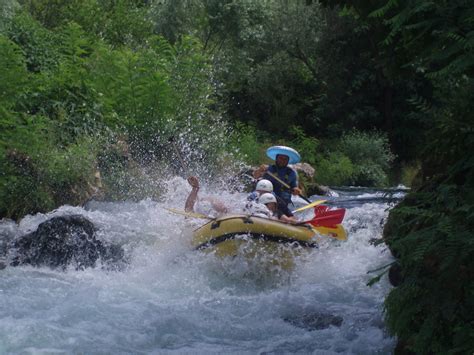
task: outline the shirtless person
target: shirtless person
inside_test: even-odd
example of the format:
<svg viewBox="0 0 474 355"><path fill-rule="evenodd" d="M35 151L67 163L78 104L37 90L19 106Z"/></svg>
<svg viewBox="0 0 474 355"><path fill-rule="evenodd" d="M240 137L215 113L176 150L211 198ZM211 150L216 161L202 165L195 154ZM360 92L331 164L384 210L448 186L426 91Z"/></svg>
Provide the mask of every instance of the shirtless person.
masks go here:
<svg viewBox="0 0 474 355"><path fill-rule="evenodd" d="M192 187L192 189L186 200L185 205L185 212L194 212L194 208L195 204L198 199L198 192L200 187L198 178L194 176L190 176L187 180ZM228 213L228 208L221 202L217 200L210 197L199 198L210 202L214 210L220 214Z"/></svg>

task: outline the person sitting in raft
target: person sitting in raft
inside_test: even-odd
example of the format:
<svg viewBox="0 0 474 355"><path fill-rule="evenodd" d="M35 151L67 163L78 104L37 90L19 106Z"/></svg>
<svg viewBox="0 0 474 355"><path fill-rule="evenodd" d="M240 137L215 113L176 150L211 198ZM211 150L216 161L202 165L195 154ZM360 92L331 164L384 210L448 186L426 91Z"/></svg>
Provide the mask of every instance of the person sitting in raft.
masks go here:
<svg viewBox="0 0 474 355"><path fill-rule="evenodd" d="M273 186L272 182L266 179L260 179L262 180L258 180L254 191L249 194L247 198L248 201L256 201L260 195L267 192L269 193L273 193Z"/></svg>
<svg viewBox="0 0 474 355"><path fill-rule="evenodd" d="M286 223L291 223L295 222L294 218L288 217L281 212L278 208L277 200L275 196L271 193L266 192L260 196L257 200L258 203L254 206L254 211L253 215L264 217L272 219L276 219ZM265 206L265 208L261 207Z"/></svg>
<svg viewBox="0 0 474 355"><path fill-rule="evenodd" d="M252 211L254 205L257 201L260 196L265 193L272 193L276 197L277 203L277 208L280 213L286 216L291 220L295 221L297 220L293 217L293 213L289 209L287 204L284 200L277 196L273 192L273 186L272 182L266 179L260 179L257 183L254 191L249 194L247 198L247 203L244 210L245 212Z"/></svg>
<svg viewBox="0 0 474 355"><path fill-rule="evenodd" d="M298 176L295 170L294 170L287 165L298 163L301 159L299 153L295 150L289 147L283 146L273 146L267 149L267 156L276 162L271 166L261 165L254 173L254 178L258 179L263 177L273 183L273 193L282 199L287 205L292 202L291 199L291 195L300 195L302 192L298 185Z"/></svg>
<svg viewBox="0 0 474 355"><path fill-rule="evenodd" d="M192 189L186 200L185 205L185 212L195 212L194 209L197 200L206 201L210 202L213 209L220 215L228 213L227 207L221 202L217 200L210 197L198 198L198 192L200 187L198 178L194 176L190 176L187 180L192 187Z"/></svg>

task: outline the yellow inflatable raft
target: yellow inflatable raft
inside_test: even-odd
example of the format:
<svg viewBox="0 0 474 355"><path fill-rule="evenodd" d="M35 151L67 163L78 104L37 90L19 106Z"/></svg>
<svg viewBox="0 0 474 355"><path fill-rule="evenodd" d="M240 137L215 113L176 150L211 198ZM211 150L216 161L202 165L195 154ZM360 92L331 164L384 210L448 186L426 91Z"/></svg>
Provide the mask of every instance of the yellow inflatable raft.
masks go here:
<svg viewBox="0 0 474 355"><path fill-rule="evenodd" d="M261 217L245 215L227 215L209 222L194 231L192 243L195 249L214 253L219 256L233 256L242 255L248 258L259 258L263 256L265 260L270 261L273 265L277 264L286 269L293 267L293 257L306 249L316 248L317 244L314 238L315 232L311 227L304 225L297 226Z"/></svg>

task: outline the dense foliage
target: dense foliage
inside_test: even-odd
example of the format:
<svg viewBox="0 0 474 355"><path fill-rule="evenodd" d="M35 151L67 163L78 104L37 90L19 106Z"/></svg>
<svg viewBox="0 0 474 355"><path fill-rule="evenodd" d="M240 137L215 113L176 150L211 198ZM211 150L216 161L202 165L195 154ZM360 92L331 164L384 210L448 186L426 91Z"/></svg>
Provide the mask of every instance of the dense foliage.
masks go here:
<svg viewBox="0 0 474 355"><path fill-rule="evenodd" d="M410 100L414 111L409 113L410 120L428 123L430 128L419 138L421 167L416 188L403 202L391 211L384 233L384 238L397 258L403 279L401 285L391 291L385 302L387 323L391 332L398 336L399 343L395 352L425 354L473 353L474 345L473 300L474 290L473 274L474 246L473 242L474 212L474 161L470 152L474 151L474 137L473 96L474 90L472 41L474 30L474 3L466 1L432 2L412 0L407 2L385 1L359 1L355 2L326 1L330 4L343 3L347 10L372 26L384 30L379 45L397 55L399 63L391 66L392 72L404 77L421 72L432 89Z"/></svg>
<svg viewBox="0 0 474 355"><path fill-rule="evenodd" d="M98 190L100 183L108 198L158 198L162 189L160 181L171 173L196 173L208 179L215 178L219 168L229 172L239 159L255 165L265 161L264 150L273 143L289 144L301 151L305 161L316 166L320 181L329 184L385 184L392 156L384 134L373 133L374 128L384 132L377 97L366 94L380 91L370 69L367 53L356 58L347 55L364 35L353 30L359 26L354 20L338 15L338 10L325 10L315 3L299 1L294 2L241 0L237 1L198 0L194 1L8 0L1 3L0 24L2 86L0 146L0 216L19 217L30 212L45 211L67 202L75 204L83 202ZM364 163L353 151L364 151L367 143L384 149L371 149L380 156ZM353 135L350 152L344 146Z"/></svg>
<svg viewBox="0 0 474 355"><path fill-rule="evenodd" d="M392 291L386 300L387 322L391 332L400 338L399 350L420 353L470 353L474 347L473 308L473 203L474 99L474 7L472 1L314 0L195 0L191 1L93 0L5 0L0 3L0 217L18 218L28 213L46 211L66 203L79 204L100 191L113 199L159 198L166 178L172 174L195 174L219 182L219 171L230 172L241 160L254 165L266 162L264 151L271 144L292 145L316 170L317 182L332 185L386 186L391 169L392 182L415 181L413 194L391 212L384 237L400 264L405 283Z"/></svg>
<svg viewBox="0 0 474 355"><path fill-rule="evenodd" d="M0 216L18 217L30 212L46 211L65 203L77 204L87 200L97 189L95 182L100 170L109 197L125 198L141 198L160 195L160 186L156 185L157 177L165 175L167 166L176 160L177 151L195 152L206 166L215 165L225 145L224 137L227 129L220 119L217 111L210 111L213 96L212 71L208 57L202 52L202 44L194 38L183 36L173 45L153 32L143 4L128 1L108 2L91 0L74 2L64 1L25 1L23 6L14 6L14 2L3 4L0 39L1 102L0 143ZM152 169L149 164L159 164L161 169ZM97 18L88 17L92 7ZM209 130L209 126L220 126L218 131ZM208 173L204 168L199 173ZM105 27L97 27L104 22Z"/></svg>
<svg viewBox="0 0 474 355"><path fill-rule="evenodd" d="M320 169L317 175L319 181L324 184L362 186L383 186L388 183L387 176L385 172L389 170L390 165L394 158L389 148L388 140L384 135L374 132L364 132L352 131L344 134L329 151L321 156L318 166Z"/></svg>
<svg viewBox="0 0 474 355"><path fill-rule="evenodd" d="M432 110L435 127L431 132L431 137L439 137L429 144L423 168L423 181L419 189L408 196L405 201L392 211L384 233L386 241L399 261L404 279L403 284L391 292L386 300L387 318L390 327L399 337L405 347L417 353L470 353L474 347L474 327L471 316L474 312L474 305L471 300L474 294L473 264L474 256L473 234L474 228L474 161L472 156L465 153L474 150L474 121L471 116L473 111L473 79L460 79L463 85L451 88L454 97L443 92L446 101L440 110Z"/></svg>

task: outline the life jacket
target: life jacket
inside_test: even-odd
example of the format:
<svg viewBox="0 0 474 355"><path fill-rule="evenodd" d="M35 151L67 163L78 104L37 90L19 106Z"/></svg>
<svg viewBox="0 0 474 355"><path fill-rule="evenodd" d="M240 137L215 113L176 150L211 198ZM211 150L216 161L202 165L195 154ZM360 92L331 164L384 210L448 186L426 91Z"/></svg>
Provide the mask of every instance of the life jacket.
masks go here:
<svg viewBox="0 0 474 355"><path fill-rule="evenodd" d="M294 170L287 166L283 168L279 168L275 165L268 166L268 171L277 176L281 180L291 187L297 187L297 176ZM271 176L265 173L264 177L272 182L273 186L273 191L275 195L283 199L287 205L288 204L291 203L291 192L288 188L284 186L277 180ZM293 175L296 179L291 179Z"/></svg>
<svg viewBox="0 0 474 355"><path fill-rule="evenodd" d="M271 218L275 215L263 204L259 203L258 202L254 200L255 201L250 201L245 205L244 212L252 215L267 218Z"/></svg>

